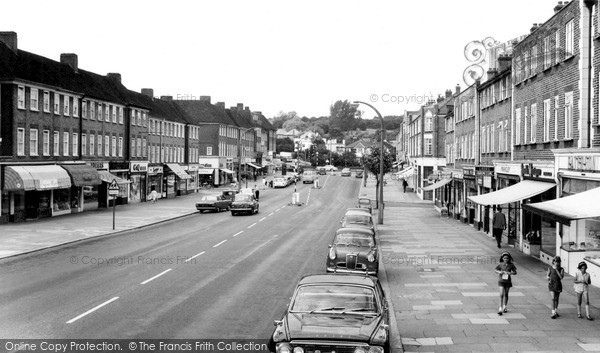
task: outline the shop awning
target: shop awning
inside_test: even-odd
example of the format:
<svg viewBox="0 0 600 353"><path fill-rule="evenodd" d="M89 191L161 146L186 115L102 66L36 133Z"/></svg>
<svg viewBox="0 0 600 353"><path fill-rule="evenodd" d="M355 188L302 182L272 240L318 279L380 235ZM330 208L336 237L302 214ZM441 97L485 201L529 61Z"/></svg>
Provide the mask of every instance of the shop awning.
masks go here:
<svg viewBox="0 0 600 353"><path fill-rule="evenodd" d="M274 165L274 164L267 161L264 161L263 159L262 163L262 167L266 167L269 166Z"/></svg>
<svg viewBox="0 0 600 353"><path fill-rule="evenodd" d="M396 173L397 176L407 176L412 175L414 169L411 165L411 167L409 167Z"/></svg>
<svg viewBox="0 0 600 353"><path fill-rule="evenodd" d="M262 168L262 167L252 163L249 162L247 163L246 164L256 169L258 169Z"/></svg>
<svg viewBox="0 0 600 353"><path fill-rule="evenodd" d="M424 191L429 191L434 190L447 184L452 181L450 180L452 179L443 179L439 181L422 189Z"/></svg>
<svg viewBox="0 0 600 353"><path fill-rule="evenodd" d="M57 165L39 165L35 166L8 166L5 168L4 183L4 191L21 191L62 189L71 187L71 180L67 171Z"/></svg>
<svg viewBox="0 0 600 353"><path fill-rule="evenodd" d="M166 165L172 172L176 174L178 178L183 179L191 179L191 177L179 164L173 163L167 163Z"/></svg>
<svg viewBox="0 0 600 353"><path fill-rule="evenodd" d="M224 168L220 168L220 170L228 174L233 174L235 173L231 170Z"/></svg>
<svg viewBox="0 0 600 353"><path fill-rule="evenodd" d="M100 185L102 181L97 170L91 166L86 164L65 164L60 166L67 171L71 178L72 184L76 186L81 186Z"/></svg>
<svg viewBox="0 0 600 353"><path fill-rule="evenodd" d="M209 175L213 174L214 169L208 168L202 168L198 169L198 174L201 175Z"/></svg>
<svg viewBox="0 0 600 353"><path fill-rule="evenodd" d="M131 183L131 181L123 179L107 171L101 170L99 170L98 173L101 180L101 181L105 182L110 183L114 180L116 180L117 184L127 184Z"/></svg>
<svg viewBox="0 0 600 353"><path fill-rule="evenodd" d="M553 200L542 202L523 205L523 209L531 212L567 225L573 220L589 218L600 217L600 188L596 188L573 195Z"/></svg>
<svg viewBox="0 0 600 353"><path fill-rule="evenodd" d="M532 197L550 189L557 186L555 185L557 184L530 180L524 180L516 184L490 193L474 196L469 196L468 199L480 205L500 205L518 201Z"/></svg>

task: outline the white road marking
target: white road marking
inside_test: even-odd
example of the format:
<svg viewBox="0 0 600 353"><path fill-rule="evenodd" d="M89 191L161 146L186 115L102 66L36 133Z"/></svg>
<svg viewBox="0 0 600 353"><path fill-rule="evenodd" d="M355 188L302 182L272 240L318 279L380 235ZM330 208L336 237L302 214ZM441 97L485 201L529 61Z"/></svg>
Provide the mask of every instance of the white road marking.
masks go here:
<svg viewBox="0 0 600 353"><path fill-rule="evenodd" d="M258 223L255 223L251 224L251 225L247 227L249 229L256 225Z"/></svg>
<svg viewBox="0 0 600 353"><path fill-rule="evenodd" d="M236 236L241 234L244 232L242 231L239 232L233 235L233 237L237 237Z"/></svg>
<svg viewBox="0 0 600 353"><path fill-rule="evenodd" d="M213 244L213 248L215 248L226 242L228 240L224 240L214 245Z"/></svg>
<svg viewBox="0 0 600 353"><path fill-rule="evenodd" d="M146 280L146 281L139 283L142 284L146 284L151 281L155 279L172 270L173 269L168 269L155 276Z"/></svg>
<svg viewBox="0 0 600 353"><path fill-rule="evenodd" d="M205 251L203 251L193 256L186 260L184 261L187 262L188 262L197 257L205 253Z"/></svg>
<svg viewBox="0 0 600 353"><path fill-rule="evenodd" d="M76 317L66 322L68 324L72 323L85 316L93 312L110 303L120 298L118 297L113 297L113 298L95 307Z"/></svg>
<svg viewBox="0 0 600 353"><path fill-rule="evenodd" d="M257 222L260 222L266 219L268 217L264 217L262 218Z"/></svg>
<svg viewBox="0 0 600 353"><path fill-rule="evenodd" d="M271 216L274 215L274 211L273 213L271 213L267 216Z"/></svg>

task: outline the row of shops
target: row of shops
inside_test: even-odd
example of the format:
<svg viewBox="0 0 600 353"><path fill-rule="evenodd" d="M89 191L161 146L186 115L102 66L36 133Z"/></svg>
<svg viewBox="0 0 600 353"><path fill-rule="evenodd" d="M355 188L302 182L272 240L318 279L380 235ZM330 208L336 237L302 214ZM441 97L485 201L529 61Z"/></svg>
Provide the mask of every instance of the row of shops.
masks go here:
<svg viewBox="0 0 600 353"><path fill-rule="evenodd" d="M145 162L100 162L49 164L0 164L0 183L1 187L0 210L0 223L17 222L57 216L125 204L146 202L153 189L162 198L171 198L197 192L201 187L227 185L236 180L233 162L230 168L220 167L218 161L199 164L181 165L176 163L156 164ZM253 176L263 172L263 167L253 163L247 162ZM108 187L114 180L119 188L117 196L109 196Z"/></svg>
<svg viewBox="0 0 600 353"><path fill-rule="evenodd" d="M593 282L600 284L600 149L574 150L555 150L555 161L498 161L488 166L468 166L461 169L441 168L433 173L435 177L422 179L428 185L422 188L421 193L431 193L431 198L440 210L457 220L470 225L492 236L492 217L500 205L507 220L507 228L503 234L504 242L513 245L516 249L550 264L554 256L561 256L565 269L573 276L579 262L586 261ZM419 173L415 172L409 177L416 178ZM418 180L413 182L418 186Z"/></svg>

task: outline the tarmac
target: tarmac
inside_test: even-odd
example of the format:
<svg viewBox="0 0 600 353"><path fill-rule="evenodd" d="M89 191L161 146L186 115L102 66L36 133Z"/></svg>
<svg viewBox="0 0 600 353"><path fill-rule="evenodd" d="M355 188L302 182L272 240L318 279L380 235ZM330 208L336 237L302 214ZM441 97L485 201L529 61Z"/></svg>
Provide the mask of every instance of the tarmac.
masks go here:
<svg viewBox="0 0 600 353"><path fill-rule="evenodd" d="M545 273L547 266L537 259L524 254L505 244L500 250L492 237L454 219L442 217L430 201L422 201L412 192L403 192L399 181L390 179L384 189L384 223L378 226L381 268L380 275L390 303L392 326L400 335L400 340L392 337L393 351L441 352L600 352L600 288L590 286L591 315L595 321L577 318L576 304L577 299L573 290L573 277L567 275L563 280L563 292L560 297L559 318L551 320L550 301ZM35 221L0 225L0 258L6 258L95 237L122 232L196 213L195 203L205 192L201 192L170 199L160 199L156 204L146 203L117 206L114 230L113 225L113 209L102 209ZM498 316L498 276L494 271L502 251L509 251L519 272L513 279L507 313ZM368 179L366 185L361 185L359 195L375 199L375 179Z"/></svg>

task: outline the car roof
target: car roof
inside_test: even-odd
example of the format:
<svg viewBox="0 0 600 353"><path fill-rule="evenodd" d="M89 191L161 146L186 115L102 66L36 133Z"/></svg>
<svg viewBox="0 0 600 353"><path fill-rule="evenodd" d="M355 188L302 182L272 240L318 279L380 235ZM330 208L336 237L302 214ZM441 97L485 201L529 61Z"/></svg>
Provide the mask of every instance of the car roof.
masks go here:
<svg viewBox="0 0 600 353"><path fill-rule="evenodd" d="M343 234L356 234L373 236L373 235L372 231L364 228L350 227L346 227L348 228L340 228L336 231L336 235Z"/></svg>
<svg viewBox="0 0 600 353"><path fill-rule="evenodd" d="M350 215L367 215L371 216L371 215L367 209L363 208L348 208L345 214L345 216Z"/></svg>
<svg viewBox="0 0 600 353"><path fill-rule="evenodd" d="M337 273L335 274L311 274L303 276L298 283L298 285L323 284L331 283L332 284L345 284L362 285L371 287L375 287L377 282L378 282L377 278L368 275L350 274Z"/></svg>

